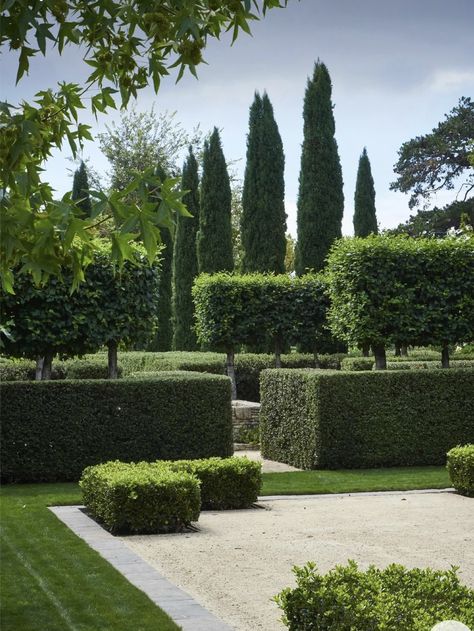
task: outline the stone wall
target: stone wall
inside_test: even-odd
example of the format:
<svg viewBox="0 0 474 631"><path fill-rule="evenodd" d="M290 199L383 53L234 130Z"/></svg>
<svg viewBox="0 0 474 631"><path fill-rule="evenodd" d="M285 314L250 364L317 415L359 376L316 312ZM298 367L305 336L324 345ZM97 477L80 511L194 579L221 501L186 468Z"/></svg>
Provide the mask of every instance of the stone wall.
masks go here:
<svg viewBox="0 0 474 631"><path fill-rule="evenodd" d="M234 443L241 443L239 436L243 431L250 430L258 430L259 424L260 403L241 400L234 400L232 403L232 418L234 439Z"/></svg>

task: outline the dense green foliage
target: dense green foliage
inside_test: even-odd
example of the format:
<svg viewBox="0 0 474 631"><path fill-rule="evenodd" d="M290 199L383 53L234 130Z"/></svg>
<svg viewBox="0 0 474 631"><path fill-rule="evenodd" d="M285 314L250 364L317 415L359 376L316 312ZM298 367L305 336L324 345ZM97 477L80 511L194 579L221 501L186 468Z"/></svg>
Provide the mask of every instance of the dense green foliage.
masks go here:
<svg viewBox="0 0 474 631"><path fill-rule="evenodd" d="M85 468L79 483L83 493L83 502L94 518L103 523L108 530L115 533L149 534L163 532L176 532L198 520L200 511L200 491L198 479L188 472L173 470L162 463L141 462L137 463L124 463L117 460Z"/></svg>
<svg viewBox="0 0 474 631"><path fill-rule="evenodd" d="M334 335L347 341L349 345L380 347L384 348L388 345L413 345L418 346L437 345L445 348L449 345L472 341L474 334L474 244L473 238L435 240L382 236L364 238L349 238L339 241L334 247L328 260L328 273L331 304L328 317Z"/></svg>
<svg viewBox="0 0 474 631"><path fill-rule="evenodd" d="M403 566L393 564L381 570L372 565L365 571L359 570L357 564L350 560L346 566L337 566L324 575L319 573L314 562L302 567L294 567L297 587L284 589L275 599L280 608L284 610L285 623L290 631L338 631L349 629L360 631L372 631L376 629L387 631L427 631L442 620L454 620L465 623L470 629L474 624L474 590L462 585L454 568L446 571L419 568L407 569Z"/></svg>
<svg viewBox="0 0 474 631"><path fill-rule="evenodd" d="M1 490L1 515L2 521L0 555L0 589L2 596L2 631L64 631L70 629L93 631L129 631L133 629L144 631L179 631L179 627L139 589L135 587L82 539L76 535L49 510L50 506L82 504L80 490L77 484L50 484L16 485L4 485Z"/></svg>
<svg viewBox="0 0 474 631"><path fill-rule="evenodd" d="M151 336L156 326L156 317L159 276L159 269L156 263L150 266L143 255L135 247L133 264L128 260L120 273L111 261L109 248L100 243L93 262L87 268L85 278L78 290L71 294L69 289L72 279L71 270L64 270L62 280L53 276L45 287L36 287L30 275L22 274L17 276L17 294L0 293L0 304L4 318L11 321L11 338L4 339L4 352L11 356L32 358L52 356L58 353L71 356L93 351L105 345L132 344L145 343Z"/></svg>
<svg viewBox="0 0 474 631"><path fill-rule="evenodd" d="M167 463L172 471L185 472L194 476L200 481L201 505L201 510L220 510L249 508L257 501L262 483L261 463L255 462L243 457L234 457L230 458L213 458L197 460L181 460Z"/></svg>
<svg viewBox="0 0 474 631"><path fill-rule="evenodd" d="M0 384L2 403L2 439L1 468L3 478L8 481L56 481L76 480L86 466L114 459L128 461L229 456L232 452L232 433L229 380L223 376L183 372L164 372L152 379L130 380L119 380L28 382L12 382Z"/></svg>
<svg viewBox="0 0 474 631"><path fill-rule="evenodd" d="M261 449L264 457L293 465L304 469L325 468L331 469L444 464L447 451L456 445L474 442L474 370L462 370L347 372L282 369L263 372L261 376L261 409L260 413Z"/></svg>
<svg viewBox="0 0 474 631"><path fill-rule="evenodd" d="M188 191L182 199L192 217L178 217L174 246L173 269L173 319L174 323L173 340L173 349L177 350L192 351L197 349L197 342L194 330L194 307L192 299L192 285L198 272L196 241L199 224L199 188L198 165L191 148L183 167L182 178L182 189Z"/></svg>
<svg viewBox="0 0 474 631"><path fill-rule="evenodd" d="M73 185L71 198L76 204L78 208L82 211L83 217L90 217L92 208L89 192L89 185L86 167L84 161L82 161L79 167L74 174Z"/></svg>
<svg viewBox="0 0 474 631"><path fill-rule="evenodd" d="M164 247L162 251L162 259L161 263L157 310L157 330L155 338L149 348L155 351L170 351L172 347L173 333L172 302L172 280L173 258L173 238L168 228L161 229L161 237Z"/></svg>
<svg viewBox="0 0 474 631"><path fill-rule="evenodd" d="M461 97L458 104L432 132L415 138L404 143L399 150L399 158L394 168L395 172L398 176L397 180L391 184L391 189L403 192L411 192L411 197L409 203L410 208L417 206L421 200L429 200L431 196L441 189L453 190L458 183L458 178L466 171L468 176L465 186L465 199L474 186L474 103L470 97Z"/></svg>
<svg viewBox="0 0 474 631"><path fill-rule="evenodd" d="M24 272L31 272L36 281L46 280L50 274L59 275L62 267L69 266L73 269L73 287L77 285L95 250L89 231L98 223L112 219L111 243L115 246L111 254L119 265L131 255L128 248L131 238L141 238L151 261L155 257L160 235L159 227L169 227L177 213L184 212L175 180L160 181L147 171L138 176L124 192L98 193L90 218L82 219L80 210L67 193L59 202L55 201L53 187L42 179L43 162L67 141L74 157L78 156L85 140L92 139L89 126L81 123L77 113L89 102L92 113L105 112L119 104L124 110L130 99L152 83L155 93L159 90L161 79L178 66L178 81L187 68L196 76L196 68L203 60L202 52L210 38L218 38L222 32L232 31L232 42L242 30L250 34L249 22L268 10L286 4L286 0L254 0L225 3L208 0L184 4L179 0L133 0L125 6L119 1L85 3L77 0L46 0L34 4L11 1L2 3L2 27L0 33L0 45L19 52L17 82L28 72L31 58L40 53L46 57L53 50L61 55L64 48L76 48L90 72L83 84L61 82L55 91L46 88L37 94L32 102L23 101L17 106L4 102L0 110L0 187L5 193L0 200L1 222L0 266L2 286L10 292L15 279L13 273L21 262ZM126 199L132 189L138 192L139 200L129 203ZM149 186L160 189L153 203L149 199Z"/></svg>
<svg viewBox="0 0 474 631"><path fill-rule="evenodd" d="M209 140L204 145L202 170L199 227L197 238L197 251L199 272L212 273L224 271L232 271L234 266L233 257L231 218L231 187L225 159L222 149L218 128L214 128Z"/></svg>
<svg viewBox="0 0 474 631"><path fill-rule="evenodd" d="M244 272L271 272L279 274L285 273L286 233L286 217L284 201L284 158L282 141L273 114L273 108L266 92L262 96L257 92L250 110L245 174L242 200L243 210L241 220L241 235L244 252L242 267Z"/></svg>
<svg viewBox="0 0 474 631"><path fill-rule="evenodd" d="M318 271L324 267L326 257L333 242L341 236L341 227L344 205L342 174L335 135L335 125L331 97L332 85L326 65L318 61L315 65L312 79L308 80L304 103L304 134L299 181L299 187L297 217L297 228L298 232L295 267L298 275L302 275L309 270Z"/></svg>
<svg viewBox="0 0 474 631"><path fill-rule="evenodd" d="M401 370L438 369L442 367L441 360L420 360L415 358L408 361L397 361L404 358L399 358L391 357L386 366L387 370ZM341 365L341 370L356 371L365 371L374 369L374 362L373 358L365 357L347 357L342 360ZM474 360L455 359L457 360L451 360L450 366L454 368L474 368ZM391 360L398 360L396 361L389 361Z"/></svg>
<svg viewBox="0 0 474 631"><path fill-rule="evenodd" d="M357 237L365 237L371 234L377 234L378 230L376 214L375 199L375 192L374 183L371 171L371 167L366 148L364 148L359 160L354 201L354 215L353 219L354 229L354 235Z"/></svg>
<svg viewBox="0 0 474 631"><path fill-rule="evenodd" d="M474 444L466 444L468 445L453 447L447 454L447 467L451 482L455 489L460 493L464 495L474 497Z"/></svg>
<svg viewBox="0 0 474 631"><path fill-rule="evenodd" d="M413 237L444 237L451 230L459 230L463 224L474 227L474 197L464 201L456 201L441 208L436 207L431 210L419 210L416 215L412 215L405 223L401 224L396 228L388 231L391 234L407 234Z"/></svg>
<svg viewBox="0 0 474 631"><path fill-rule="evenodd" d="M329 305L325 292L326 286L322 277L308 275L302 278L294 278L284 275L251 274L236 276L224 274L201 275L194 284L193 293L195 304L197 338L202 342L221 350L236 349L242 344L263 343L269 337L273 340L276 354L280 354L285 344L303 343L315 352L331 338L326 328L326 312Z"/></svg>

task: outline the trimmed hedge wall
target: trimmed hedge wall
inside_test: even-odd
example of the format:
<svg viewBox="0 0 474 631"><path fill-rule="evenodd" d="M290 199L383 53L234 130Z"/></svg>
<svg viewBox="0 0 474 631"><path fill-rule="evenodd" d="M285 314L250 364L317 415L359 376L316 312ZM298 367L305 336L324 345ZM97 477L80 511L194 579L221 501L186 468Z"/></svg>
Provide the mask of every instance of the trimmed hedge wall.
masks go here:
<svg viewBox="0 0 474 631"><path fill-rule="evenodd" d="M445 464L447 451L456 445L474 442L474 371L460 370L345 372L282 369L263 372L261 378L262 403L260 412L261 448L265 457L305 469L322 468L356 468L390 466L435 465Z"/></svg>
<svg viewBox="0 0 474 631"><path fill-rule="evenodd" d="M426 361L415 360L405 361L391 361L395 358L390 358L386 366L387 370L409 370L432 369L440 369L442 366L441 361L428 360ZM341 363L341 369L347 371L365 371L374 369L374 361L372 358L360 357L345 357ZM451 360L451 368L474 368L474 361L470 360L460 360Z"/></svg>
<svg viewBox="0 0 474 631"><path fill-rule="evenodd" d="M225 355L219 353L201 352L154 352L132 351L118 353L118 373L124 377L141 378L142 373L148 377L152 377L160 372L177 370L218 374L225 374ZM260 401L259 378L261 370L275 367L274 355L243 353L235 356L235 363L238 397L243 400ZM54 362L53 379L90 379L105 378L107 374L107 356L103 352L91 355L87 355L82 359L69 360ZM35 364L28 360L14 360L0 359L0 381L21 380L34 380ZM282 366L290 368L315 367L314 355L292 353L281 356ZM339 369L345 354L318 355L318 367L322 368Z"/></svg>
<svg viewBox="0 0 474 631"><path fill-rule="evenodd" d="M447 454L447 468L452 483L454 487L459 493L470 497L474 497L474 444L454 447Z"/></svg>
<svg viewBox="0 0 474 631"><path fill-rule="evenodd" d="M1 449L1 467L3 480L11 482L77 480L86 466L110 460L134 461L164 459L188 459L215 456L228 456L232 454L232 429L229 379L225 376L180 372L163 372L154 379L128 380L13 382L0 384L0 393L2 401Z"/></svg>

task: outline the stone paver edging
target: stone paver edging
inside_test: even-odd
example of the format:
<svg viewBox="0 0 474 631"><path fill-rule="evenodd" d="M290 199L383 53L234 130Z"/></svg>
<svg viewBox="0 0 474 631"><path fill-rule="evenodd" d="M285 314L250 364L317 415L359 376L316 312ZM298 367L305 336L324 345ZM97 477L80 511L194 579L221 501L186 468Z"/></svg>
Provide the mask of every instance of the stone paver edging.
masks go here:
<svg viewBox="0 0 474 631"><path fill-rule="evenodd" d="M224 623L194 600L189 594L177 587L160 574L157 570L128 548L125 544L105 530L84 513L81 506L57 506L49 508L60 520L127 578L129 582L142 591L157 605L163 610L185 631L232 631L232 627Z"/></svg>

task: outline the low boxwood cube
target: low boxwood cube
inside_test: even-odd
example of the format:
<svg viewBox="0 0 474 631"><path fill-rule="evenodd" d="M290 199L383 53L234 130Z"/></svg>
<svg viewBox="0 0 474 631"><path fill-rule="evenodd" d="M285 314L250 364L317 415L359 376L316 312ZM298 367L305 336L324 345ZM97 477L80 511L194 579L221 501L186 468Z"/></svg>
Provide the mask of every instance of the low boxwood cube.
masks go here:
<svg viewBox="0 0 474 631"><path fill-rule="evenodd" d="M149 533L172 532L181 530L192 522L198 520L200 512L200 483L196 476L185 471L174 471L162 463L126 463L115 461L89 467L84 470L80 483L83 493L83 500L86 507L94 517L113 533Z"/></svg>

